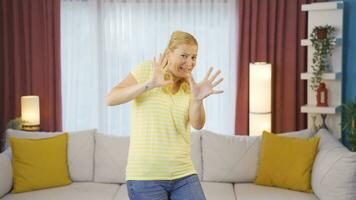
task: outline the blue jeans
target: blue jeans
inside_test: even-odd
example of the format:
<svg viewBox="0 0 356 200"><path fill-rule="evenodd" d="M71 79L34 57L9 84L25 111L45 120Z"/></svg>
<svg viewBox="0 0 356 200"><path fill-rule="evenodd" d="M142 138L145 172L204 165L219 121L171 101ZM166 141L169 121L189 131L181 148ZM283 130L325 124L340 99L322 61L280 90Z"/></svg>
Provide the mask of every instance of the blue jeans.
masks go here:
<svg viewBox="0 0 356 200"><path fill-rule="evenodd" d="M205 200L205 196L203 191L199 180L197 174L191 175L174 180L127 180L127 187L128 193L130 200Z"/></svg>

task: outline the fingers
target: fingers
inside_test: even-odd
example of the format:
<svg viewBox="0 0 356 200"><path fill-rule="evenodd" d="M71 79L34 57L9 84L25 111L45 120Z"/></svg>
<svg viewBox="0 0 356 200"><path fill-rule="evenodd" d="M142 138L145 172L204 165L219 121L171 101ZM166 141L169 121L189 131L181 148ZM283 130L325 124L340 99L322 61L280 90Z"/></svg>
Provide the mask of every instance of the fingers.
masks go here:
<svg viewBox="0 0 356 200"><path fill-rule="evenodd" d="M215 87L223 81L223 78L220 78L220 79L212 84L213 86L214 87Z"/></svg>
<svg viewBox="0 0 356 200"><path fill-rule="evenodd" d="M210 67L209 70L204 79L207 80L208 80L209 77L213 69L213 67Z"/></svg>
<svg viewBox="0 0 356 200"><path fill-rule="evenodd" d="M221 70L218 70L211 78L209 81L209 82L213 82L221 72Z"/></svg>
<svg viewBox="0 0 356 200"><path fill-rule="evenodd" d="M160 57L159 61L160 65L163 61L164 57L162 54L163 53L160 53Z"/></svg>
<svg viewBox="0 0 356 200"><path fill-rule="evenodd" d="M155 69L159 69L160 68L160 64L157 60L156 57L154 57L153 62L153 68Z"/></svg>
<svg viewBox="0 0 356 200"><path fill-rule="evenodd" d="M160 57L158 64L157 62L155 62L157 67L161 67L159 68L164 69L168 62L168 59L165 52L163 55L161 52Z"/></svg>
<svg viewBox="0 0 356 200"><path fill-rule="evenodd" d="M215 90L211 93L215 94L219 94L225 92L222 90Z"/></svg>
<svg viewBox="0 0 356 200"><path fill-rule="evenodd" d="M204 99L209 96L213 94L219 94L225 92L222 90L214 90L210 92L203 96L205 97L202 99Z"/></svg>
<svg viewBox="0 0 356 200"><path fill-rule="evenodd" d="M168 63L168 58L165 56L161 64L162 69L164 69Z"/></svg>
<svg viewBox="0 0 356 200"><path fill-rule="evenodd" d="M188 80L191 85L195 85L196 83L196 82L193 77L191 73L188 77Z"/></svg>

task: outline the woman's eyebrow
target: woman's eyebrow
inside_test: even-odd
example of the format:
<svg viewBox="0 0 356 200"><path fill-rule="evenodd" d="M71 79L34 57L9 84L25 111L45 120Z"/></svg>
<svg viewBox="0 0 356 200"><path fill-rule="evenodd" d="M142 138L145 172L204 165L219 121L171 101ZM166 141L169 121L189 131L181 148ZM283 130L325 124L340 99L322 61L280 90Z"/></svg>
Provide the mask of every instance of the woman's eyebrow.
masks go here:
<svg viewBox="0 0 356 200"><path fill-rule="evenodd" d="M183 54L195 56L197 56L197 54L191 54L184 52L183 53Z"/></svg>

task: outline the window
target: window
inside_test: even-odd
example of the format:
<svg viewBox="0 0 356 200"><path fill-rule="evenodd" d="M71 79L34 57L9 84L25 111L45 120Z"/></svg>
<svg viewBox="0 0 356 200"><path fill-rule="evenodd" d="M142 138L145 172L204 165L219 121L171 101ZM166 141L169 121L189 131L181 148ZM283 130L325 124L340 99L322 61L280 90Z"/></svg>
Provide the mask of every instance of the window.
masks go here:
<svg viewBox="0 0 356 200"><path fill-rule="evenodd" d="M226 134L234 134L235 115L237 52L237 6L235 0L134 0L61 0L61 44L63 129L69 131L96 128L101 132L109 134L130 135L130 103L113 107L106 106L105 98L110 89L126 77L132 67L145 60L149 60L165 50L171 33L177 29L191 33L197 38L199 45L197 64L193 73L196 80L200 81L204 77L210 66L221 69L224 79L219 88L225 90L223 94L210 96L204 101L207 117L204 129Z"/></svg>

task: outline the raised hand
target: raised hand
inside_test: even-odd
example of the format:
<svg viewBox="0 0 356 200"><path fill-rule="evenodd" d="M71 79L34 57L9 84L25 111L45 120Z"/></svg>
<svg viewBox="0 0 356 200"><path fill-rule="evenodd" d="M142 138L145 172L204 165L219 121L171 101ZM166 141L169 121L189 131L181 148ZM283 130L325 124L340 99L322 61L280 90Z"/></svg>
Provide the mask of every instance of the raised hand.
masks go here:
<svg viewBox="0 0 356 200"><path fill-rule="evenodd" d="M192 75L189 78L189 80L193 97L192 96L193 100L202 100L212 94L216 94L223 93L223 90L214 90L214 86L215 87L223 81L223 78L221 78L216 81L215 81L218 76L221 72L219 69L214 75L210 77L211 73L213 70L213 68L211 67L205 77L200 83L196 83Z"/></svg>
<svg viewBox="0 0 356 200"><path fill-rule="evenodd" d="M164 54L165 55L160 54L160 58L158 62L157 63L155 58L154 57L153 73L151 78L150 81L149 81L152 87L163 87L169 84L173 84L173 82L171 79L167 80L166 81L164 77L165 73L164 69L168 62L167 56Z"/></svg>

